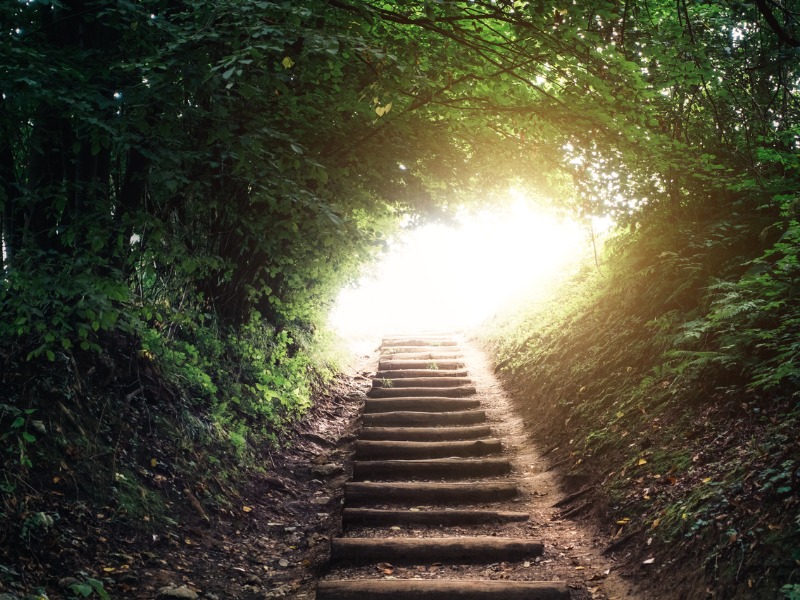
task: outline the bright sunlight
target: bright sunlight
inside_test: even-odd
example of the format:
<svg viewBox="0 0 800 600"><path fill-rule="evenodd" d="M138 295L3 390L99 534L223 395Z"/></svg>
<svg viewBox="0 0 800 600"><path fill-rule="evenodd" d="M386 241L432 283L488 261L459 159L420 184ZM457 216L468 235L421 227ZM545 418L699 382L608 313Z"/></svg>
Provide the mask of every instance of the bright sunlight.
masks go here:
<svg viewBox="0 0 800 600"><path fill-rule="evenodd" d="M408 331L458 331L477 325L520 295L544 295L592 251L586 226L560 219L537 207L520 192L512 191L513 202L510 207L460 216L456 226L428 225L410 231L392 245L386 255L356 287L344 289L331 316L332 325L342 335L349 338L364 337Z"/></svg>

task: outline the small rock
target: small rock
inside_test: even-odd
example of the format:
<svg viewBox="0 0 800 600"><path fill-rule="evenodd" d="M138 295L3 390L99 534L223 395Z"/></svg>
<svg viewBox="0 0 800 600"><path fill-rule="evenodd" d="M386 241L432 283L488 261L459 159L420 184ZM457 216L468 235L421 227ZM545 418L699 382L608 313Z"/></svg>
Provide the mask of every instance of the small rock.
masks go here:
<svg viewBox="0 0 800 600"><path fill-rule="evenodd" d="M283 584L271 590L264 595L264 599L280 598L284 598L288 596L292 591L291 586Z"/></svg>
<svg viewBox="0 0 800 600"><path fill-rule="evenodd" d="M278 562L279 566L285 568L289 566L289 561L284 558L280 558Z"/></svg>
<svg viewBox="0 0 800 600"><path fill-rule="evenodd" d="M312 498L311 503L317 505L326 505L331 502L331 498L328 496L319 496L321 497Z"/></svg>
<svg viewBox="0 0 800 600"><path fill-rule="evenodd" d="M178 587L174 586L165 586L159 590L157 598L162 599L175 599L194 600L198 598L198 594L186 586L183 585Z"/></svg>
<svg viewBox="0 0 800 600"><path fill-rule="evenodd" d="M343 466L335 463L328 463L313 467L311 471L316 476L328 477L333 475L340 474L344 472Z"/></svg>
<svg viewBox="0 0 800 600"><path fill-rule="evenodd" d="M246 577L245 582L250 585L262 585L262 581L261 578L254 574L251 574Z"/></svg>

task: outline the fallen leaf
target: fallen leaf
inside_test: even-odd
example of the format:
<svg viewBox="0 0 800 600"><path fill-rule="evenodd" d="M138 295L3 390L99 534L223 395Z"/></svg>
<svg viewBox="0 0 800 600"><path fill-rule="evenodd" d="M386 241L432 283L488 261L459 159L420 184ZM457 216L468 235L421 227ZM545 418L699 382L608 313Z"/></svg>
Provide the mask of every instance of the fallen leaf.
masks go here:
<svg viewBox="0 0 800 600"><path fill-rule="evenodd" d="M660 518L655 518L652 523L651 528L656 528L659 526L660 522Z"/></svg>
<svg viewBox="0 0 800 600"><path fill-rule="evenodd" d="M252 511L253 510L252 507L246 506L247 505L243 506L242 507L243 512L248 513Z"/></svg>
<svg viewBox="0 0 800 600"><path fill-rule="evenodd" d="M293 67L295 63L295 61L291 59L293 58L287 56L282 60L282 64L284 68L289 69Z"/></svg>
<svg viewBox="0 0 800 600"><path fill-rule="evenodd" d="M394 566L389 563L383 562L376 565L376 569L380 571L383 575L389 575L393 574L394 570Z"/></svg>
<svg viewBox="0 0 800 600"><path fill-rule="evenodd" d="M155 467L159 464L158 463L157 459L153 458L152 458L150 462L151 466L151 467Z"/></svg>
<svg viewBox="0 0 800 600"><path fill-rule="evenodd" d="M640 458L637 463L640 467L642 465L647 464L647 460L643 458Z"/></svg>

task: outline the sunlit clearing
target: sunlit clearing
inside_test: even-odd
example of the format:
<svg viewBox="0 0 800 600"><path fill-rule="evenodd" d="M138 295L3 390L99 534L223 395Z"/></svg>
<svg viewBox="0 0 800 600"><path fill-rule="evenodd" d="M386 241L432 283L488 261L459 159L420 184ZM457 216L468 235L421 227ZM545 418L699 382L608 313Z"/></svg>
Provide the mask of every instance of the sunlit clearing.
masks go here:
<svg viewBox="0 0 800 600"><path fill-rule="evenodd" d="M428 225L409 231L391 246L386 255L356 287L345 289L339 297L331 318L332 325L343 336L350 339L371 339L384 334L427 331L435 332L460 331L477 325L521 293L545 293L591 252L586 228L573 221L565 221L532 206L521 193L515 193L516 200L511 207L462 216L456 226Z"/></svg>

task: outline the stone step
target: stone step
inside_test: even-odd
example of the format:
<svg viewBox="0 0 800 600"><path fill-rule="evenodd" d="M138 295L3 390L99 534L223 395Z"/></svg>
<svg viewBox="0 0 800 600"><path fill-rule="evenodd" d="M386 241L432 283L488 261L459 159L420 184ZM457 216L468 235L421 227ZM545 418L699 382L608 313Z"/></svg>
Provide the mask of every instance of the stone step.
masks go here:
<svg viewBox="0 0 800 600"><path fill-rule="evenodd" d="M510 472L511 466L507 459L492 458L478 459L463 459L442 458L426 460L390 460L354 461L353 480L359 481L370 480L376 481L399 480L465 479L479 477L486 477L503 475Z"/></svg>
<svg viewBox="0 0 800 600"><path fill-rule="evenodd" d="M468 377L440 377L394 378L390 377L377 377L373 378L372 388L385 388L389 389L413 387L457 388L470 385L473 381Z"/></svg>
<svg viewBox="0 0 800 600"><path fill-rule="evenodd" d="M520 561L541 555L543 551L543 542L525 539L483 536L477 537L415 538L332 538L331 543L331 560L342 560L372 563L383 561L407 564L425 564L431 562L443 562L459 564L472 563L488 563Z"/></svg>
<svg viewBox="0 0 800 600"><path fill-rule="evenodd" d="M444 412L400 411L366 414L362 415L362 424L366 427L400 427L407 428L445 426L465 426L483 423L486 419L485 412L481 410L464 410L449 412Z"/></svg>
<svg viewBox="0 0 800 600"><path fill-rule="evenodd" d="M475 394L477 389L473 386L460 386L458 387L373 387L366 395L371 398L421 397L439 397L456 398L467 397Z"/></svg>
<svg viewBox="0 0 800 600"><path fill-rule="evenodd" d="M357 580L335 580L319 582L316 594L316 600L504 600L569 600L570 594L568 586L564 582L463 580L359 579Z"/></svg>
<svg viewBox="0 0 800 600"><path fill-rule="evenodd" d="M400 441L393 440L385 441L357 440L354 455L354 460L419 459L426 459L456 457L476 457L499 453L503 450L500 440L495 438L475 440L434 442Z"/></svg>
<svg viewBox="0 0 800 600"><path fill-rule="evenodd" d="M359 431L358 438L362 440L369 440L386 441L390 440L407 441L449 441L485 438L491 436L491 428L485 424L478 426L454 427L364 427Z"/></svg>
<svg viewBox="0 0 800 600"><path fill-rule="evenodd" d="M365 401L364 413L374 413L404 411L431 412L446 412L461 411L480 408L480 401L476 399L439 397L400 397L398 398L370 398Z"/></svg>
<svg viewBox="0 0 800 600"><path fill-rule="evenodd" d="M466 526L491 523L515 522L528 521L529 513L501 511L460 509L438 510L378 509L363 508L345 508L343 512L343 519L346 524L389 526L417 526L421 525L432 526Z"/></svg>
<svg viewBox="0 0 800 600"><path fill-rule="evenodd" d="M458 505L494 502L515 498L517 491L516 483L511 482L445 483L395 482L391 483L349 482L345 484L345 501L347 505L382 504L390 504L401 503L417 505Z"/></svg>

